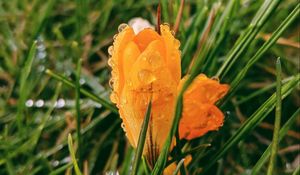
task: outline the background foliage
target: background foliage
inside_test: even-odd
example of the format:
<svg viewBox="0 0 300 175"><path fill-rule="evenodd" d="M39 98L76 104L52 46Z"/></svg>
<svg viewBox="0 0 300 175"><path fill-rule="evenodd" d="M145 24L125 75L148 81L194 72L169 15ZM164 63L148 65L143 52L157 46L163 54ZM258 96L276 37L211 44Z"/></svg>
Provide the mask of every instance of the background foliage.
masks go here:
<svg viewBox="0 0 300 175"><path fill-rule="evenodd" d="M113 0L109 1L97 0L53 0L49 1L35 0L13 0L7 1L1 0L0 6L0 174L33 174L70 174L75 173L68 148L68 134L72 133L79 169L85 174L111 174L115 173L128 174L135 152L128 143L120 126L121 122L116 110L108 98L110 91L109 83L110 71L107 65L108 56L107 48L111 45L119 24L127 22L134 17L142 17L148 19L152 24L156 24L156 9L158 1ZM300 133L299 106L299 47L299 3L295 0L274 1L270 0L227 0L221 1L186 0L177 37L181 42L183 74L193 58L199 58L196 71L212 76L218 75L222 83L228 83L235 89L219 104L226 115L224 126L217 132L212 132L203 137L187 142L182 140L183 152L190 152L193 157L192 163L185 167L192 174L249 174L253 171L257 174L265 174L267 170L267 163L262 164L262 159L268 160L268 154L263 154L272 141L276 95L276 72L275 65L277 57L281 57L283 83L282 88L282 123L285 127L279 131L281 135L276 170L278 174L295 174L300 161L299 146ZM178 0L162 1L162 21L174 25L180 4ZM271 34L278 34L279 40L273 35L274 43L271 48L263 43L272 42L270 38ZM145 173L142 163L139 169L140 174ZM182 157L178 156L178 162Z"/></svg>

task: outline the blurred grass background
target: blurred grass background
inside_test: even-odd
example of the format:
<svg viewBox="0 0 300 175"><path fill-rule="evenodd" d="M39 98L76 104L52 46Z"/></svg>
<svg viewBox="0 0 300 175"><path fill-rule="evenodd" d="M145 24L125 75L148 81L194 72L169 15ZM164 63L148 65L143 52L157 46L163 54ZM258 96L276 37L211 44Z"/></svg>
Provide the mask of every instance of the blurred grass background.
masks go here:
<svg viewBox="0 0 300 175"><path fill-rule="evenodd" d="M114 0L110 1L80 0L73 1L63 0L51 0L47 1L37 0L12 0L0 2L0 174L8 175L23 174L72 174L72 166L67 141L67 134L72 132L80 168L84 174L123 174L128 174L134 154L133 148L129 145L121 128L121 121L108 97L111 90L109 86L110 71L107 65L108 55L107 50L113 41L113 37L121 23L126 23L134 17L142 17L149 20L152 24L156 24L156 8L159 1ZM207 165L214 155L221 155L218 161L212 165L210 169L202 174L250 174L253 168L271 142L274 125L274 110L268 114L263 121L259 121L257 127L235 144L222 155L217 153L224 149L224 143L241 128L247 119L275 92L276 72L275 65L277 57L281 57L283 82L294 81L287 96L282 102L282 126L294 114L295 118L289 125L289 129L280 143L276 168L278 174L292 174L299 165L300 159L300 128L299 110L295 113L299 106L299 68L300 62L299 47L299 5L297 0L283 0L258 30L258 33L225 75L221 77L221 82L230 84L250 60L298 4L297 16L284 31L277 42L253 65L239 83L237 88L221 107L226 115L225 124L219 132L212 132L203 137L188 142L182 141L189 148L195 148L201 144L211 144L211 146L198 148L192 152L193 160L187 168L190 174L201 174L203 166ZM253 1L249 0L219 1L186 0L177 37L181 42L183 73L199 49L198 44L209 22L209 17L214 8L215 25L219 21L230 3L234 3L229 14L220 28L212 27L212 31L217 30L216 37L210 33L208 40L212 38L212 44L205 58L210 58L202 63L201 71L210 76L216 75L239 37L244 34L247 28L265 1L261 0ZM162 21L174 25L180 4L178 0L162 1ZM78 151L78 142L76 134L78 110L80 114L81 138ZM80 78L77 78L76 64L80 57L82 60ZM79 97L76 89L76 80L84 91ZM257 173L266 175L267 163ZM65 77L62 81L55 78L55 74ZM67 80L72 83L73 87L66 85ZM81 105L76 105L76 98ZM141 167L139 174L144 173ZM257 116L263 116L263 112ZM81 108L76 110L76 106Z"/></svg>

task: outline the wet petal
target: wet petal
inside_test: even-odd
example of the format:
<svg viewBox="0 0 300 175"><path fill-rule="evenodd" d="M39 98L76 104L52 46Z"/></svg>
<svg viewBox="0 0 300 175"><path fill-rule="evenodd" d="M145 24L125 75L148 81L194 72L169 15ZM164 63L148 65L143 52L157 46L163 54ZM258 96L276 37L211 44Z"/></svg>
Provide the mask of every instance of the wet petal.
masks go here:
<svg viewBox="0 0 300 175"><path fill-rule="evenodd" d="M179 49L180 43L172 34L168 25L162 25L160 26L161 30L161 34L165 43L166 49L166 57L167 61L166 63L174 79L177 83L179 83L181 76L181 66L180 53Z"/></svg>
<svg viewBox="0 0 300 175"><path fill-rule="evenodd" d="M128 43L124 50L123 57L123 66L124 76L125 82L128 77L131 70L132 66L135 62L140 54L140 51L138 47L135 43L135 42L132 41Z"/></svg>
<svg viewBox="0 0 300 175"><path fill-rule="evenodd" d="M223 125L224 117L223 113L215 106L210 104L206 104L196 103L189 101L191 102L184 102L184 106L181 122L180 120L179 128L180 138L184 138L189 140L202 136L207 133L207 132L216 130L221 126Z"/></svg>
<svg viewBox="0 0 300 175"><path fill-rule="evenodd" d="M130 41L133 40L134 36L134 33L131 27L127 27L121 31L117 36L115 39L113 46L112 55L110 59L109 58L109 63L112 68L112 77L113 87L114 93L119 94L120 94L122 88L124 84L123 65L123 53L125 48Z"/></svg>
<svg viewBox="0 0 300 175"><path fill-rule="evenodd" d="M152 41L157 40L161 40L161 36L156 32L153 29L147 28L145 29L140 32L135 36L134 41L138 46L141 52L143 52Z"/></svg>
<svg viewBox="0 0 300 175"><path fill-rule="evenodd" d="M223 97L227 92L229 88L230 87L226 84L220 84L218 80L210 79L203 74L199 74L195 79L192 84L188 89L185 94L185 98L189 98L191 100L196 100L201 102L202 103L206 103L213 104Z"/></svg>

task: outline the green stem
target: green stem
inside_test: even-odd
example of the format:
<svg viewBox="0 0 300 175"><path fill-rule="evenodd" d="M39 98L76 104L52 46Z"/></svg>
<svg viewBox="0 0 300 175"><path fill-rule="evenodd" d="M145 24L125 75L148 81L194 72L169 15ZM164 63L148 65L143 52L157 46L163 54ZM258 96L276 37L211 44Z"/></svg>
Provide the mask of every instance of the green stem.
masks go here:
<svg viewBox="0 0 300 175"><path fill-rule="evenodd" d="M77 153L79 165L80 168L82 164L82 160L81 147L82 147L81 134L80 129L81 131L81 123L80 106L80 81L81 67L82 59L79 58L77 62L76 77L76 96L76 108L77 124L76 128L77 140L78 146Z"/></svg>
<svg viewBox="0 0 300 175"><path fill-rule="evenodd" d="M131 175L136 175L138 171L139 165L142 155L144 148L144 146L146 138L147 133L148 125L150 119L151 113L151 99L146 110L145 116L140 132L138 140L137 148L134 159L133 165L133 169L131 173Z"/></svg>
<svg viewBox="0 0 300 175"><path fill-rule="evenodd" d="M278 58L276 64L277 79L276 94L276 105L275 118L275 122L273 136L272 147L270 161L268 169L267 175L273 175L275 164L276 166L276 158L278 150L279 138L279 134L281 119L281 107L282 103L281 96L281 65L280 58Z"/></svg>

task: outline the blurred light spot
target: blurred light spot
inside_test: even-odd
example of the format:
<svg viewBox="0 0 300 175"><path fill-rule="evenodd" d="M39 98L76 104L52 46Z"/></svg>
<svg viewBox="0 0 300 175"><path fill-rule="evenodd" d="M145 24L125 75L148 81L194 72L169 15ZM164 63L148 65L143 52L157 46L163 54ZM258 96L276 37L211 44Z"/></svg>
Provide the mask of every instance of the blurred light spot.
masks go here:
<svg viewBox="0 0 300 175"><path fill-rule="evenodd" d="M43 107L44 105L44 101L40 99L36 101L35 104L36 107Z"/></svg>
<svg viewBox="0 0 300 175"><path fill-rule="evenodd" d="M27 100L25 104L27 108L28 107L32 107L34 103L33 100L29 99L30 100Z"/></svg>

